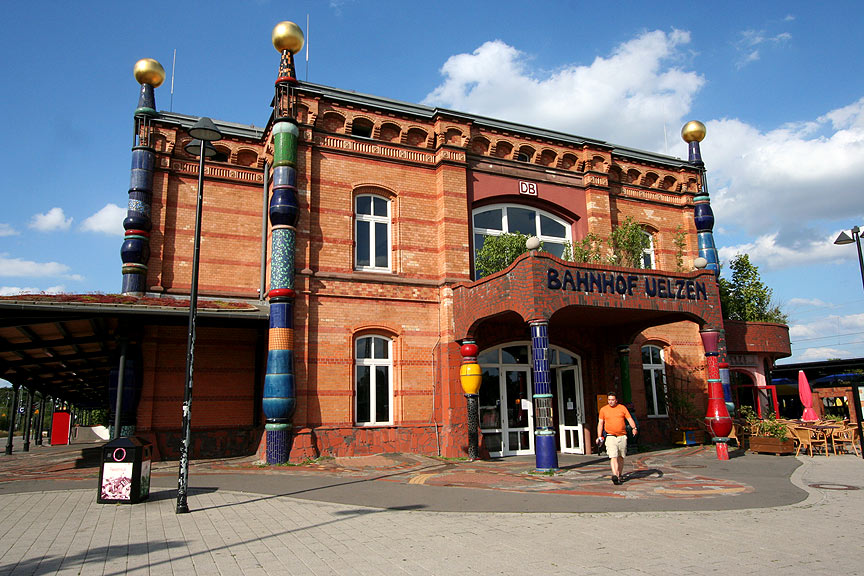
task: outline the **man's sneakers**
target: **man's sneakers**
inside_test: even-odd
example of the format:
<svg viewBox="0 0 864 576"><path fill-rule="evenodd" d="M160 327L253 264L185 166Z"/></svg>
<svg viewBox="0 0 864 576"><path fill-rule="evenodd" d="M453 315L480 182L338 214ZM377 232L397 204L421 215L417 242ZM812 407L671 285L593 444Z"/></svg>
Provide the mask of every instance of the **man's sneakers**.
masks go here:
<svg viewBox="0 0 864 576"><path fill-rule="evenodd" d="M618 476L614 475L612 477L612 481L614 485L620 485L621 483Z"/></svg>

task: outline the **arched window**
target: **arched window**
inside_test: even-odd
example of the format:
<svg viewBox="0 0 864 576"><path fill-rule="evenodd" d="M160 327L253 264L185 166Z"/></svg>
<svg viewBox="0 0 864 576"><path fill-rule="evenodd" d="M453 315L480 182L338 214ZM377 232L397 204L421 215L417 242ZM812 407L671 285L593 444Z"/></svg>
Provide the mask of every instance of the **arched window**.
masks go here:
<svg viewBox="0 0 864 576"><path fill-rule="evenodd" d="M391 270L391 202L384 197L368 194L357 195L355 202L355 268L359 270L379 271L384 272Z"/></svg>
<svg viewBox="0 0 864 576"><path fill-rule="evenodd" d="M647 403L647 416L660 417L668 416L668 411L666 403L666 385L665 366L662 349L654 345L646 345L641 348L642 358L643 379Z"/></svg>
<svg viewBox="0 0 864 576"><path fill-rule="evenodd" d="M520 233L529 236L537 236L543 244L543 250L558 257L562 258L566 243L571 240L571 227L569 223L553 215L537 209L519 205L500 205L485 206L473 211L474 255L482 248L484 240L487 236L495 236L507 233Z"/></svg>
<svg viewBox="0 0 864 576"><path fill-rule="evenodd" d="M392 399L393 395L392 376L392 341L388 338L380 336L364 336L356 339L355 352L355 421L357 425L381 425L392 424Z"/></svg>
<svg viewBox="0 0 864 576"><path fill-rule="evenodd" d="M642 269L656 269L656 264L654 248L654 239L652 234L647 231L643 231L643 233L647 238L648 242L648 246L644 249L642 257Z"/></svg>

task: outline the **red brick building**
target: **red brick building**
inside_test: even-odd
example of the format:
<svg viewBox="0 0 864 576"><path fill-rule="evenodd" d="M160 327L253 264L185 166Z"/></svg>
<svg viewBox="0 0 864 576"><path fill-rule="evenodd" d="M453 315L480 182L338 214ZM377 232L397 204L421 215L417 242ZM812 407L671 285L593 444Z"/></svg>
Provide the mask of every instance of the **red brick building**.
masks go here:
<svg viewBox="0 0 864 576"><path fill-rule="evenodd" d="M295 114L299 129L297 182L300 210L295 253L296 293L294 336L297 398L291 459L405 450L459 457L466 449L466 406L459 380L459 341L476 339L485 378L480 394L481 430L487 453L502 455L533 452L530 321L548 321L554 415L559 449L580 452L590 445L597 418L597 397L615 388L631 398L645 438L658 441L673 432L666 399L670 389L692 396L696 411L704 414L706 383L700 328L723 328L713 272L692 270L697 248L692 206L702 174L685 161L561 133L302 83L295 90ZM214 145L221 156L206 164L199 296L257 301L269 286L262 247L269 246L266 220L268 163L272 157L272 135L266 130L217 121L225 137ZM261 447L261 357L266 353L266 331L202 327L196 345L196 407L193 422L198 453L241 452ZM182 152L193 117L163 112L152 121L156 154L147 292L168 295L189 294L198 161ZM142 385L137 414L137 434L152 436L161 455L171 455L180 425L185 335L181 327L149 326L142 338ZM565 242L577 242L590 232L605 238L627 217L635 218L652 240L644 271L560 261ZM484 236L516 231L540 237L546 251L523 256L507 270L474 282L473 257ZM570 281L556 289L550 272Z"/></svg>

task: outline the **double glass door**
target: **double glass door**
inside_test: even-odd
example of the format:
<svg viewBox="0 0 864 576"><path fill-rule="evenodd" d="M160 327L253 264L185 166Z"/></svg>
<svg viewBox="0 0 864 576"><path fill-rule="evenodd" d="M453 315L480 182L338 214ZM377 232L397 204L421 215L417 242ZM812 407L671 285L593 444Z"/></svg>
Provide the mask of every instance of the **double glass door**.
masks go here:
<svg viewBox="0 0 864 576"><path fill-rule="evenodd" d="M571 453L584 454L585 450L583 441L584 409L581 376L579 365L557 368L557 382L558 414L560 449L562 453Z"/></svg>
<svg viewBox="0 0 864 576"><path fill-rule="evenodd" d="M480 410L480 423L485 447L492 457L525 454L532 454L534 450L533 413L530 372L528 368L492 367L484 367L479 403Z"/></svg>

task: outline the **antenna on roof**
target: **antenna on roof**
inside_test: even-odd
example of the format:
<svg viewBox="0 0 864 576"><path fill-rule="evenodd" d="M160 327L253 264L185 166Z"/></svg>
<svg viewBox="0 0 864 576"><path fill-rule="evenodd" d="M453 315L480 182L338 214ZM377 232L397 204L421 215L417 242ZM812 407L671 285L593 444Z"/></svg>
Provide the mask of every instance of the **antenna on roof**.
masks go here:
<svg viewBox="0 0 864 576"><path fill-rule="evenodd" d="M309 15L307 12L306 42L306 72L304 81L308 82L309 64L309 40L310 36L309 35Z"/></svg>
<svg viewBox="0 0 864 576"><path fill-rule="evenodd" d="M172 68L171 85L171 89L169 109L170 112L173 112L173 106L174 84L174 74L176 66L176 47L173 53Z"/></svg>

